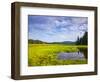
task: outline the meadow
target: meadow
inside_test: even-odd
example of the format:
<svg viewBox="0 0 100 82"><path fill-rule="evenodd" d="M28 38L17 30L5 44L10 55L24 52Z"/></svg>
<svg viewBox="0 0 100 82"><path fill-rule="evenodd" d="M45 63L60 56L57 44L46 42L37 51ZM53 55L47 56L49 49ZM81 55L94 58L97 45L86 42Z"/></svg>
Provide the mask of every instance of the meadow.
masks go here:
<svg viewBox="0 0 100 82"><path fill-rule="evenodd" d="M72 45L58 44L28 44L28 66L44 66L59 65L67 65L74 64L72 65L79 64L86 64L87 63L87 59L85 60L61 60L57 59L57 54L61 52L78 52L80 48L81 49L85 49L88 47L85 45Z"/></svg>

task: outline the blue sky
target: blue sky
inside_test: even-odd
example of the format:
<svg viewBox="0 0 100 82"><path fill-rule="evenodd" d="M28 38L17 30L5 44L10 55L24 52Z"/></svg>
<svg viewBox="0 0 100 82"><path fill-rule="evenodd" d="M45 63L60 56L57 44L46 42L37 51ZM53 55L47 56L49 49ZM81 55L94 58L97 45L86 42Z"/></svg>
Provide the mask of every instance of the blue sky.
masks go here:
<svg viewBox="0 0 100 82"><path fill-rule="evenodd" d="M84 32L88 30L88 18L86 17L78 17L62 16L43 16L33 15L29 15L28 18L28 39L39 40L47 42L55 42L70 41L76 41L77 39L77 37L82 37L84 33Z"/></svg>

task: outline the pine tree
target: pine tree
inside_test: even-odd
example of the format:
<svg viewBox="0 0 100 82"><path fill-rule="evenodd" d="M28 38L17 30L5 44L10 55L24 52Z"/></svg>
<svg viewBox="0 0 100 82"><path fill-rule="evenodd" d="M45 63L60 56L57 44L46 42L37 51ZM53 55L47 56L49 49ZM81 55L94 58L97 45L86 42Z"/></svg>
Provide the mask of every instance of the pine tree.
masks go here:
<svg viewBox="0 0 100 82"><path fill-rule="evenodd" d="M88 43L88 32L85 32L83 36L84 37L79 38L78 36L76 43L78 45L87 45Z"/></svg>

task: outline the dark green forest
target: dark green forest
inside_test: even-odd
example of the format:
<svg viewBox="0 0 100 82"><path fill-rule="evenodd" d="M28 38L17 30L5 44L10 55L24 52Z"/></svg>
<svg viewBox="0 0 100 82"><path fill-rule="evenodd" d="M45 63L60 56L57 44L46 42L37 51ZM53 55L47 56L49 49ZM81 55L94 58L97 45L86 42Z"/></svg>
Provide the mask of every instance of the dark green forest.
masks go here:
<svg viewBox="0 0 100 82"><path fill-rule="evenodd" d="M80 37L77 38L76 45L87 45L88 43L88 33L86 31L83 36L84 37L78 38Z"/></svg>

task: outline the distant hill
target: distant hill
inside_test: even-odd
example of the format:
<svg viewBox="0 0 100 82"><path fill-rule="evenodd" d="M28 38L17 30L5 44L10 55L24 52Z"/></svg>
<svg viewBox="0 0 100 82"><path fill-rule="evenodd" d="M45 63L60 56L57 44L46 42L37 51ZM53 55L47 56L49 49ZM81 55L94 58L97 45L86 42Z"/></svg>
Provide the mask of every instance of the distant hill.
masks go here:
<svg viewBox="0 0 100 82"><path fill-rule="evenodd" d="M71 44L76 42L70 41L64 41L61 43L66 43Z"/></svg>
<svg viewBox="0 0 100 82"><path fill-rule="evenodd" d="M28 42L28 43L33 44L75 44L75 42L69 41L57 42L50 42L50 43L38 40L29 39Z"/></svg>
<svg viewBox="0 0 100 82"><path fill-rule="evenodd" d="M28 43L33 44L40 44L47 43L39 40L37 40L30 39L29 38Z"/></svg>
<svg viewBox="0 0 100 82"><path fill-rule="evenodd" d="M69 41L65 41L61 42L52 42L52 44L75 44L75 42Z"/></svg>

